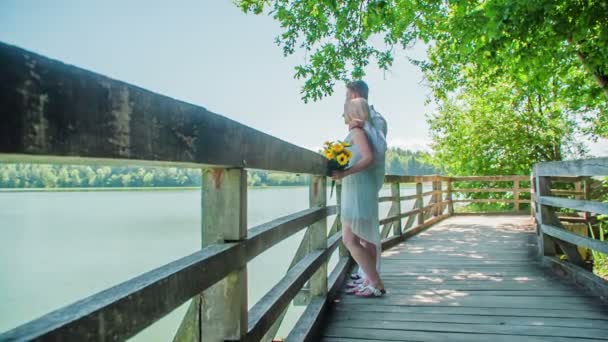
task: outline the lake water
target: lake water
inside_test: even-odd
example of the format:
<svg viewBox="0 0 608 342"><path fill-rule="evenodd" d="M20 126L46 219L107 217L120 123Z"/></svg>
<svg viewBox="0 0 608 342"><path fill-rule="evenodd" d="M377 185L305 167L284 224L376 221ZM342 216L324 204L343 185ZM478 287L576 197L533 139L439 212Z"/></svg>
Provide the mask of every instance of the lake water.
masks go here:
<svg viewBox="0 0 608 342"><path fill-rule="evenodd" d="M201 246L200 217L200 190L181 190L176 191L44 192L0 192L0 333L37 317L196 251ZM285 274L303 235L301 231L248 263L249 307L256 303ZM279 217L308 208L308 187L292 187L285 188L248 189L248 226L252 227ZM134 341L171 341L187 308L187 303L135 337ZM291 306L278 336L285 336L305 308ZM403 187L402 194L411 194L416 191L413 185ZM380 215L385 217L390 203L382 203ZM414 202L409 201L402 204L403 210L409 210ZM329 268L333 268L337 259L335 253ZM383 189L381 195L390 194L390 189ZM334 217L329 217L328 226L333 223ZM335 195L328 203L335 203Z"/></svg>

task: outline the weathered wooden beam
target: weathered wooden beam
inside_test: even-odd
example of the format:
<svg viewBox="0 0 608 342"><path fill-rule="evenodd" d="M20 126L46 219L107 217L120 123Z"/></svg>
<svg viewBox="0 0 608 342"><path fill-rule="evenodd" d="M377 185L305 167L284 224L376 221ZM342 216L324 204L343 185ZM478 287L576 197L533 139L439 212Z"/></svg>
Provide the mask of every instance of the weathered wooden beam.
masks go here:
<svg viewBox="0 0 608 342"><path fill-rule="evenodd" d="M454 214L453 195L453 184L450 178L447 183L447 197L446 199L448 203L448 213L449 215L453 215Z"/></svg>
<svg viewBox="0 0 608 342"><path fill-rule="evenodd" d="M396 245L397 245L403 241L404 239L403 235L398 235L400 236L394 236L381 240L381 250L384 251L391 248Z"/></svg>
<svg viewBox="0 0 608 342"><path fill-rule="evenodd" d="M202 180L202 208L201 221L203 246L229 241L238 242L244 247L247 236L247 172L242 169L209 169L203 171ZM247 334L247 272L246 255L240 261L243 267L229 274L221 281L204 291L201 297L202 301L200 314L202 337L203 341L219 342L228 339L240 340Z"/></svg>
<svg viewBox="0 0 608 342"><path fill-rule="evenodd" d="M508 192L512 192L515 190L512 188L476 188L478 189L473 188L469 188L465 189L461 188L455 188L451 191L459 193L491 193Z"/></svg>
<svg viewBox="0 0 608 342"><path fill-rule="evenodd" d="M608 204L600 202L594 201L560 198L561 197L544 196L540 196L540 202L541 204L550 206L558 208L567 208L576 210L584 212L592 212L594 213L608 215Z"/></svg>
<svg viewBox="0 0 608 342"><path fill-rule="evenodd" d="M576 246L566 241L558 239L554 240L548 237L553 235L547 233L544 228L548 225L564 229L563 226L553 208L542 203L540 199L550 193L551 187L551 182L550 177L539 176L537 167L534 172L536 179L536 190L537 198L536 202L539 208L537 212L537 223L539 227L539 247L545 256L555 254L554 244L552 240L559 245L560 249L567 255L570 262L576 265L582 266L584 262L581 257Z"/></svg>
<svg viewBox="0 0 608 342"><path fill-rule="evenodd" d="M147 166L152 160L161 165L199 166L211 165L261 169L322 175L327 174L326 159L319 154L286 142L205 109L82 69L56 61L4 43L0 44L0 160L50 161L54 163L115 163L130 164L145 161Z"/></svg>
<svg viewBox="0 0 608 342"><path fill-rule="evenodd" d="M512 211L485 211L480 213L478 212L466 212L456 213L452 215L459 216L519 216L523 215L528 216L531 214L527 211L514 211L510 210Z"/></svg>
<svg viewBox="0 0 608 342"><path fill-rule="evenodd" d="M402 231L401 208L401 202L399 198L400 196L400 184L398 183L391 183L391 193L394 197L398 198L392 203L395 207L395 212L397 216L399 216L398 220L393 224L393 235L397 236L401 235Z"/></svg>
<svg viewBox="0 0 608 342"><path fill-rule="evenodd" d="M579 192L579 191L566 190L552 189L550 195L555 196L569 196L574 195L578 197L584 195L584 193L583 191Z"/></svg>
<svg viewBox="0 0 608 342"><path fill-rule="evenodd" d="M186 313L174 337L173 342L190 342L195 341L197 342L202 340L201 335L200 318L200 314L202 307L202 301L200 296L196 296L195 298L191 300Z"/></svg>
<svg viewBox="0 0 608 342"><path fill-rule="evenodd" d="M559 228L552 225L546 224L542 224L542 228L544 233L558 239L562 241L568 242L574 245L590 248L591 249L603 253L608 254L608 243L573 233L562 228Z"/></svg>
<svg viewBox="0 0 608 342"><path fill-rule="evenodd" d="M437 210L437 215L442 215L444 211L444 202L443 193L442 189L443 183L442 181L438 181L437 184L437 188L436 195L438 204L436 208Z"/></svg>
<svg viewBox="0 0 608 342"><path fill-rule="evenodd" d="M416 207L419 208L423 208L424 204L423 203L422 187L422 183L418 182L417 184L416 182L416 194L417 198L416 199ZM424 223L425 217L424 213L425 212L421 211L418 214L418 225L422 225Z"/></svg>
<svg viewBox="0 0 608 342"><path fill-rule="evenodd" d="M407 230L407 229L411 228L416 221L418 217L418 215L414 215L414 213L411 213L413 214L407 216L408 218L408 219L403 230ZM418 209L417 205L417 201L413 204L412 209L410 212ZM419 212L416 212L416 214L419 214ZM407 212L403 214L410 213L408 212Z"/></svg>
<svg viewBox="0 0 608 342"><path fill-rule="evenodd" d="M384 183L408 183L427 182L431 182L435 181L439 179L439 176L434 175L426 176L405 176L391 175L387 175L386 174Z"/></svg>
<svg viewBox="0 0 608 342"><path fill-rule="evenodd" d="M329 288L327 297L317 297L311 301L287 337L285 341L298 341L307 342L318 341L321 331L321 326L326 313L332 300L337 297L338 292L341 288L350 268L351 262L351 258L342 257L329 277Z"/></svg>
<svg viewBox="0 0 608 342"><path fill-rule="evenodd" d="M518 180L521 181L527 181L529 180L528 176L510 175L506 176L469 176L451 177L452 182L500 182L504 181L505 182Z"/></svg>
<svg viewBox="0 0 608 342"><path fill-rule="evenodd" d="M413 195L409 195L397 197L395 196L385 196L379 197L379 203L383 202L396 201L398 198L400 201L411 200L416 199L417 197L415 194Z"/></svg>
<svg viewBox="0 0 608 342"><path fill-rule="evenodd" d="M292 268L286 274L261 300L253 306L249 312L249 317L248 330L246 339L252 341L258 341L263 337L286 308L307 280L322 266L337 247L342 235L338 232L328 240L326 249L318 250L314 250L306 256ZM326 287L325 294L319 298L323 298L327 292Z"/></svg>
<svg viewBox="0 0 608 342"><path fill-rule="evenodd" d="M341 194L341 183L340 185L339 183L337 188L338 192L336 199L337 215L336 219L338 223L337 231L342 231L341 212L341 205L342 201ZM340 243L339 248L339 253L340 257L350 257L350 253L346 247L343 243Z"/></svg>
<svg viewBox="0 0 608 342"><path fill-rule="evenodd" d="M545 257L542 261L542 265L550 269L559 276L567 278L577 284L586 288L594 295L599 297L608 298L608 281L600 277L585 269L572 264L561 261L558 257Z"/></svg>
<svg viewBox="0 0 608 342"><path fill-rule="evenodd" d="M242 267L245 255L245 247L234 243L220 245L211 245L186 257L182 258L60 309L52 312L0 335L0 341L28 341L33 340L56 341L116 341L125 340L135 335L199 293L221 280L229 273Z"/></svg>
<svg viewBox="0 0 608 342"><path fill-rule="evenodd" d="M422 196L425 197L431 195L432 195L436 194L436 190L432 190L424 192L423 191ZM437 185L433 185L434 188Z"/></svg>
<svg viewBox="0 0 608 342"><path fill-rule="evenodd" d="M394 202L393 202L390 207L386 218L382 219L379 221L379 225L382 226L381 231L381 238L383 238L387 237L390 231L393 226L395 221L399 219L395 214L396 210L396 208Z"/></svg>
<svg viewBox="0 0 608 342"><path fill-rule="evenodd" d="M449 214L442 214L444 215L433 217L435 218L430 219L422 224L410 229L406 230L403 235L403 239L405 240L411 237L416 235L426 229L437 223L450 216Z"/></svg>
<svg viewBox="0 0 608 342"><path fill-rule="evenodd" d="M515 203L515 199L460 199L458 200L452 200L452 202L457 203L467 203L465 202L472 203ZM519 203L530 203L530 200L519 200Z"/></svg>
<svg viewBox="0 0 608 342"><path fill-rule="evenodd" d="M318 207L326 207L327 203L327 177L323 176L312 176L309 191L309 204L311 208ZM327 219L323 218L310 226L311 233L309 242L311 251L316 250L323 250L327 248L328 241L327 238ZM321 264L316 272L311 278L309 283L311 296L325 296L327 292L327 277L328 273L327 268L327 260Z"/></svg>
<svg viewBox="0 0 608 342"><path fill-rule="evenodd" d="M247 259L250 260L287 238L307 227L335 213L335 206L330 207L316 207L307 209L294 214L288 215L264 224L249 229L246 243L247 253Z"/></svg>
<svg viewBox="0 0 608 342"><path fill-rule="evenodd" d="M560 177L568 176L572 177L595 176L604 176L608 175L608 157L604 157L602 158L584 159L567 161L545 162L536 164L536 171L539 176L562 176Z"/></svg>

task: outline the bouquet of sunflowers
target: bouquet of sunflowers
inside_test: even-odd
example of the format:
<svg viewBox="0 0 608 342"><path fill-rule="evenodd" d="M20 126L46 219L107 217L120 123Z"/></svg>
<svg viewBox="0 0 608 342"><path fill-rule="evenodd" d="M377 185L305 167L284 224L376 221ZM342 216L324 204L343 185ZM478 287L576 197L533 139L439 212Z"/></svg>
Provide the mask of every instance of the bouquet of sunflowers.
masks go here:
<svg viewBox="0 0 608 342"><path fill-rule="evenodd" d="M346 149L351 146L349 143L341 141L332 142L327 140L324 145L323 153L328 160L328 167L330 172L340 170L344 170L348 164L349 161L352 156L352 152ZM336 182L332 180L330 198L333 194L333 190Z"/></svg>

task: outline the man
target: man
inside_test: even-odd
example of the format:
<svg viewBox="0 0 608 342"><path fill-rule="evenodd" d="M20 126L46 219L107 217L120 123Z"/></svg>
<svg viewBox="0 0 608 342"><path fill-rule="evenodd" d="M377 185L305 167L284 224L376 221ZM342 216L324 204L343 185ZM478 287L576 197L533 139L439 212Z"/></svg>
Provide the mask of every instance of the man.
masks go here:
<svg viewBox="0 0 608 342"><path fill-rule="evenodd" d="M346 101L358 98L364 98L368 101L369 89L366 83L361 80L357 80L348 83L346 86L347 89L346 94ZM374 107L370 104L370 123L383 133L382 134L386 140L387 128L387 124L385 119L380 113L376 111ZM362 243L362 246L368 250L371 254L376 256L377 269L380 270L380 252L375 245ZM366 276L360 266L358 272L351 275L353 279L365 278ZM349 129L357 127L362 127L363 123L359 121L354 121L349 125Z"/></svg>
<svg viewBox="0 0 608 342"><path fill-rule="evenodd" d="M369 102L368 96L369 92L369 88L365 82L360 80L349 82L346 86L347 90L346 95L346 101L353 99L358 98L364 98ZM385 119L380 113L376 111L373 105L370 105L370 120L374 126L381 130L385 138L387 134L387 124Z"/></svg>

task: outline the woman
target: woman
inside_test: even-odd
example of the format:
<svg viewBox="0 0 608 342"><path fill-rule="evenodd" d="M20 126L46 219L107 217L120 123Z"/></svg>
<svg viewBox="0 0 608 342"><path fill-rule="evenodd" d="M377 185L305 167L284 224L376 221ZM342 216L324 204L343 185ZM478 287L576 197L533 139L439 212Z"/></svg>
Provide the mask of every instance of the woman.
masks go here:
<svg viewBox="0 0 608 342"><path fill-rule="evenodd" d="M343 171L335 171L332 175L333 180L342 180L342 189L341 216L343 235L343 242L355 260L366 274L366 278L351 291L355 295L363 297L378 297L385 294L385 289L376 267L376 254L380 249L381 240L378 225L378 193L383 184L384 178L384 156L386 149L386 143L384 137L380 131L369 122L369 107L366 100L362 98L356 98L346 102L344 108L344 114L345 123L353 127L345 140L352 145L351 149L352 155L347 168ZM366 245L375 245L375 254L368 248L363 247L361 241ZM361 120L364 124L356 125L357 120Z"/></svg>

